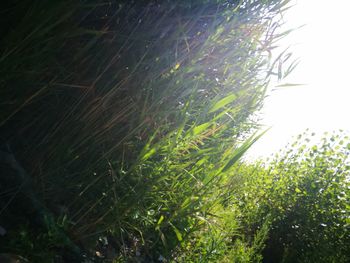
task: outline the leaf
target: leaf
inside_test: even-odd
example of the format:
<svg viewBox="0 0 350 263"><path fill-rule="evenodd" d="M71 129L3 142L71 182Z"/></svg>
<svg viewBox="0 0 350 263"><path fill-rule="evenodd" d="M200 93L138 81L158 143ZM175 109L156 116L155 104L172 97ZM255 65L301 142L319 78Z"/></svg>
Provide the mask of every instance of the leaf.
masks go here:
<svg viewBox="0 0 350 263"><path fill-rule="evenodd" d="M157 223L158 226L163 222L164 218L164 217L165 216L161 215Z"/></svg>
<svg viewBox="0 0 350 263"><path fill-rule="evenodd" d="M215 103L209 111L209 113L215 112L216 111L222 108L228 104L234 101L237 97L235 94L230 94L232 95L229 95Z"/></svg>
<svg viewBox="0 0 350 263"><path fill-rule="evenodd" d="M172 228L175 233L178 240L179 241L181 242L183 239L181 232L171 223L169 223L172 227Z"/></svg>
<svg viewBox="0 0 350 263"><path fill-rule="evenodd" d="M162 242L165 247L167 246L166 238L165 237L164 233L160 231L160 237Z"/></svg>
<svg viewBox="0 0 350 263"><path fill-rule="evenodd" d="M208 122L197 126L193 128L192 133L193 135L197 135L200 134L208 128L213 123Z"/></svg>
<svg viewBox="0 0 350 263"><path fill-rule="evenodd" d="M190 197L188 197L188 199L187 197L183 203L182 202L181 209L185 209L186 208L190 205L191 201Z"/></svg>
<svg viewBox="0 0 350 263"><path fill-rule="evenodd" d="M158 148L159 148L159 143L155 144L151 149L151 145L157 135L159 131L159 128L158 128L149 139L145 146L143 148L140 154L140 160L145 161L151 157L156 153Z"/></svg>
<svg viewBox="0 0 350 263"><path fill-rule="evenodd" d="M154 148L153 148L145 154L142 159L144 161L148 159L156 153L156 149Z"/></svg>
<svg viewBox="0 0 350 263"><path fill-rule="evenodd" d="M300 61L301 60L296 59L298 60L295 60L290 64L288 68L284 73L284 77L286 77L291 73L292 73L295 68L299 65Z"/></svg>
<svg viewBox="0 0 350 263"><path fill-rule="evenodd" d="M254 135L249 138L246 142L234 151L233 156L230 160L229 159L223 168L222 168L220 172L224 172L231 168L244 154L253 144L267 132L267 130L257 136Z"/></svg>
<svg viewBox="0 0 350 263"><path fill-rule="evenodd" d="M285 84L281 84L274 87L288 87L299 86L303 86L307 84L290 83L283 83Z"/></svg>

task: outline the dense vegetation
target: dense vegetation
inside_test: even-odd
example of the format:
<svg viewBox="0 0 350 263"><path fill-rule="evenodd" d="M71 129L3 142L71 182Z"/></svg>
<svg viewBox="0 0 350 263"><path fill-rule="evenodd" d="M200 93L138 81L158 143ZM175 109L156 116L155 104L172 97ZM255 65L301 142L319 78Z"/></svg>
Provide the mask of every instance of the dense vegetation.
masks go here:
<svg viewBox="0 0 350 263"><path fill-rule="evenodd" d="M309 148L298 145L267 164L244 164L240 158L258 138L255 112L261 107L266 89L272 77L280 79L288 75L296 64L288 62L292 54L285 52L278 56L271 56L279 41L287 32L280 32L281 16L288 7L288 0L207 1L203 0L183 1L48 1L22 0L3 4L0 50L0 164L1 170L0 193L0 252L21 255L34 262L295 262L296 257L300 262L349 262L349 180L347 159L349 148L347 138L329 137L323 144ZM339 139L337 149L333 143Z"/></svg>
<svg viewBox="0 0 350 263"><path fill-rule="evenodd" d="M350 183L349 178L350 168L349 164L350 144L349 138L342 133L325 135L320 141L314 138L315 134L306 133L299 136L299 139L267 164L245 165L239 167L237 172L229 180L232 187L231 197L232 205L239 211L238 216L244 230L249 232L261 228L267 221L269 226L268 235L264 244L263 257L265 262L349 262L350 248ZM241 181L237 185L237 180Z"/></svg>

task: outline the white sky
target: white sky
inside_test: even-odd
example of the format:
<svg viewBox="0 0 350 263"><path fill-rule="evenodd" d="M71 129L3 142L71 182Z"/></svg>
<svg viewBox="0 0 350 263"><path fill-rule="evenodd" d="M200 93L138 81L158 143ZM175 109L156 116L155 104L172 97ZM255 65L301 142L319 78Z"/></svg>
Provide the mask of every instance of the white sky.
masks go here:
<svg viewBox="0 0 350 263"><path fill-rule="evenodd" d="M317 133L342 129L350 131L350 35L350 0L294 0L295 6L288 10L284 18L286 22L285 29L295 28L304 24L306 25L292 33L281 45L286 47L290 46L295 58L300 58L301 62L289 78L281 83L304 83L308 85L297 87L279 88L275 91L271 91L265 101L265 105L262 111L265 127L272 127L270 131L253 146L248 155L253 158L266 157L277 151L291 141L293 137L308 128Z"/></svg>

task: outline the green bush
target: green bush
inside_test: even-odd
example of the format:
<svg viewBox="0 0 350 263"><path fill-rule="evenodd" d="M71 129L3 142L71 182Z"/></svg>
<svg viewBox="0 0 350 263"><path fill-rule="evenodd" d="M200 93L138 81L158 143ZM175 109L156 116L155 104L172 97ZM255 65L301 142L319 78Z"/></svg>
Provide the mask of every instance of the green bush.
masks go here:
<svg viewBox="0 0 350 263"><path fill-rule="evenodd" d="M350 142L348 137L343 135L330 135L322 139L320 143L310 144L315 141L312 135L305 134L291 147L269 163L265 164L240 167L237 174L234 178L240 177L242 188L233 190L234 202L240 212L240 218L248 235L260 227L264 218L269 218L271 225L263 254L264 262L349 262L350 249L349 208L350 204L349 193L350 187L349 174L350 168L349 164ZM237 187L237 182L233 182L233 188Z"/></svg>

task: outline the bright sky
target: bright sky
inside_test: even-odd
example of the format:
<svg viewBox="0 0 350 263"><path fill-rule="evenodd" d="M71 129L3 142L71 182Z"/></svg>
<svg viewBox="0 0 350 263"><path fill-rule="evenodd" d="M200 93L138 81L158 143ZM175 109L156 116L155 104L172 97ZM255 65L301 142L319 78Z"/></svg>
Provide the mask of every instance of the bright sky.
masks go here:
<svg viewBox="0 0 350 263"><path fill-rule="evenodd" d="M308 85L297 87L279 88L275 91L271 91L265 101L265 105L263 109L263 123L268 127L272 126L271 130L253 146L248 155L254 158L266 157L283 147L292 140L294 136L302 132L307 128L318 133L342 129L350 131L350 20L350 0L294 0L295 6L290 9L284 18L286 22L285 29L294 28L305 24L305 26L292 33L282 44L287 47L291 46L294 56L300 58L301 62L289 78L281 83L304 83Z"/></svg>

